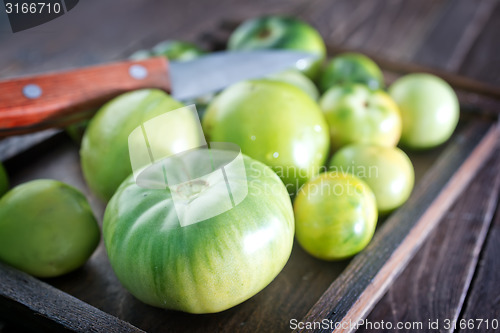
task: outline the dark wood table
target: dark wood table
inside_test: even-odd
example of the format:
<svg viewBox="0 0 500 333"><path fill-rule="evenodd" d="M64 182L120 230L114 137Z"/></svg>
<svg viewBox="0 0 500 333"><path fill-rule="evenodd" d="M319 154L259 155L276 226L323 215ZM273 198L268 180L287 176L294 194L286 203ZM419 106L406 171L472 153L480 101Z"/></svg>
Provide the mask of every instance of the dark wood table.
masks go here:
<svg viewBox="0 0 500 333"><path fill-rule="evenodd" d="M140 1L136 0L100 1L83 1L69 13L47 24L22 32L12 34L4 17L0 15L0 78L87 65L124 58L137 49L150 47L164 39L183 39L206 44L203 32L216 30L222 20L239 20L263 14L288 14L297 16L317 27L327 43L374 54L382 58L425 65L464 75L491 84L500 85L500 2L495 0L355 0L318 0L242 1L226 0ZM467 327L444 329L444 321L476 320L474 332L495 331L484 324L477 330L479 320L500 320L500 208L499 204L500 177L500 150L497 150L452 207L406 268L366 318L372 323L391 322L395 328L398 322L408 326L397 331L416 331L413 323L423 323L425 329L429 322L440 321L440 331L468 331ZM0 323L0 333L19 331L15 325ZM359 331L375 331L366 326Z"/></svg>

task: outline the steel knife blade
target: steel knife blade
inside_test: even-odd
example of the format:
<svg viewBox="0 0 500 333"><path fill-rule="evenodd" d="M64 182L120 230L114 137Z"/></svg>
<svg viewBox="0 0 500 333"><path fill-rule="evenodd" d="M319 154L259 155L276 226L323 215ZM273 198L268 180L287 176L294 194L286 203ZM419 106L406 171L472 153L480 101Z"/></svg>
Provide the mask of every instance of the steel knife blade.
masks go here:
<svg viewBox="0 0 500 333"><path fill-rule="evenodd" d="M216 91L241 80L260 77L289 68L302 61L307 61L316 56L308 53L284 50L264 50L258 51L224 52L214 53L186 62L170 62L165 58L159 57L135 61L125 61L73 70L12 79L0 81L0 137L33 132L52 127L61 127L92 116L89 111L98 107L110 99L128 91L144 88L159 88L171 93L174 98L183 101L211 92Z"/></svg>

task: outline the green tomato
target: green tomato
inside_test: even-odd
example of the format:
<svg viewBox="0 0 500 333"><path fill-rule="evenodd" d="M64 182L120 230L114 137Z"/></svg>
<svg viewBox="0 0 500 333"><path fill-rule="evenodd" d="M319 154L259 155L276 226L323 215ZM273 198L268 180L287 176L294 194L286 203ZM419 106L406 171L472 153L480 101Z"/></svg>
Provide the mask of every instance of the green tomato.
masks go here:
<svg viewBox="0 0 500 333"><path fill-rule="evenodd" d="M186 61L194 59L206 53L196 45L192 43L182 41L172 40L168 40L159 43L153 47L151 51L153 56L166 56L169 60L178 61Z"/></svg>
<svg viewBox="0 0 500 333"><path fill-rule="evenodd" d="M189 203L188 211L192 214L203 212L207 209L223 208L227 189L222 177L205 178L202 182L194 180L176 189L148 189L137 186L132 176L122 184L106 208L103 227L104 240L111 265L122 284L141 301L154 306L194 313L210 313L222 311L247 300L268 285L282 269L290 256L293 243L294 229L293 211L288 193L277 175L264 164L243 156L245 170L243 174L226 167L226 177L232 180L231 187L232 191L248 185L248 193L241 202L220 214L186 226L181 226L174 204L173 194L182 195ZM188 174L197 174L193 169L205 162L195 163L182 163ZM229 153L220 150L211 150L211 156L215 160Z"/></svg>
<svg viewBox="0 0 500 333"><path fill-rule="evenodd" d="M374 61L362 54L356 53L345 53L333 58L327 65L323 71L320 78L320 87L323 92L335 85L350 83L355 83L364 84L373 90L381 89L384 88L384 78L381 70Z"/></svg>
<svg viewBox="0 0 500 333"><path fill-rule="evenodd" d="M76 123L74 123L66 127L65 130L67 134L75 143L80 144L82 140L84 134L90 120L87 119Z"/></svg>
<svg viewBox="0 0 500 333"><path fill-rule="evenodd" d="M285 82L293 85L301 89L305 92L314 100L318 100L319 94L318 90L313 82L306 76L299 71L294 69L291 69L268 76L269 79Z"/></svg>
<svg viewBox="0 0 500 333"><path fill-rule="evenodd" d="M296 65L297 69L301 71L309 77L313 79L317 76L322 62L326 54L326 50L324 42L320 34L312 27L308 24L298 19L278 16L266 16L245 21L236 29L230 37L228 44L228 49L233 50L285 49L297 50L309 52L318 56L318 59L300 62Z"/></svg>
<svg viewBox="0 0 500 333"><path fill-rule="evenodd" d="M122 181L132 172L128 144L128 137L132 131L146 121L150 119L175 109L181 108L183 105L170 97L163 91L152 89L144 89L123 94L109 102L100 109L91 121L84 135L80 152L83 173L89 186L95 194L104 200L109 200ZM169 131L161 135L150 138L150 146L163 149L164 156L178 153L191 148L200 146L199 124L197 119L184 115L172 119L172 125Z"/></svg>
<svg viewBox="0 0 500 333"><path fill-rule="evenodd" d="M238 83L228 88L215 98L208 108L202 122L204 133L210 141L219 142L232 142L238 145L245 154L270 166L282 179L290 193L294 193L302 184L318 172L324 164L327 157L329 144L327 124L317 104L304 92L298 88L286 83L269 80L253 80Z"/></svg>
<svg viewBox="0 0 500 333"><path fill-rule="evenodd" d="M351 257L366 247L374 233L377 220L377 209L374 195L366 183L353 175L334 172L324 173L307 183L299 191L294 203L294 208L296 228L296 238L300 245L310 254L320 259L327 260L338 260Z"/></svg>
<svg viewBox="0 0 500 333"><path fill-rule="evenodd" d="M329 89L321 98L319 102L320 106L324 113L330 129L331 145L332 149L336 150L346 145L354 143L374 144L384 146L396 146L400 138L402 122L400 114L397 106L388 94L381 90L373 91L361 84L351 84L342 86L335 86Z"/></svg>
<svg viewBox="0 0 500 333"><path fill-rule="evenodd" d="M399 79L391 85L389 92L392 97L399 107L401 113L403 124L401 139L401 144L406 147L416 149L425 149L432 148L441 144L450 138L457 125L459 117L459 103L456 95L452 88L443 80L433 75L429 74L417 73L419 74L409 74Z"/></svg>
<svg viewBox="0 0 500 333"><path fill-rule="evenodd" d="M407 155L401 150L395 147L387 147L356 144L344 147L335 154L330 161L329 170L334 171L351 173L367 183L375 195L379 214L386 214L402 205L409 197L413 188L414 182L414 170L411 162Z"/></svg>
<svg viewBox="0 0 500 333"><path fill-rule="evenodd" d="M97 247L100 237L99 228L88 203L83 194L76 189L61 182L53 180L36 180L17 186L0 199L0 260L30 274L40 277L53 277L68 273L83 265Z"/></svg>
<svg viewBox="0 0 500 333"><path fill-rule="evenodd" d="M9 182L7 174L1 162L0 165L0 197L5 193L6 193L9 187Z"/></svg>
<svg viewBox="0 0 500 333"><path fill-rule="evenodd" d="M182 41L172 40L167 40L157 44L150 50L139 50L133 53L129 58L133 60L141 60L156 56L163 56L173 61L186 61L194 59L206 53L196 45L192 43Z"/></svg>
<svg viewBox="0 0 500 333"><path fill-rule="evenodd" d="M143 60L148 58L153 57L153 56L150 50L146 50L142 49L131 54L129 57L130 60Z"/></svg>

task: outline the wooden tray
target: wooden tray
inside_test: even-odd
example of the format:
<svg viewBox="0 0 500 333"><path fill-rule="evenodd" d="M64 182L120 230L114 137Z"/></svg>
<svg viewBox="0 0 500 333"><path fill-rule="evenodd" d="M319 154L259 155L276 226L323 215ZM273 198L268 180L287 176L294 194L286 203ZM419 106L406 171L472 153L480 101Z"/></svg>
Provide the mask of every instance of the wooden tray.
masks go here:
<svg viewBox="0 0 500 333"><path fill-rule="evenodd" d="M244 303L221 313L205 315L193 315L154 308L139 302L121 286L111 269L102 242L87 264L81 269L60 278L40 280L0 263L0 319L38 331L121 332L135 332L139 331L158 332L267 331L271 332L290 331L291 321L314 322L331 321L344 324L335 331L353 331L349 324L364 318L392 282L403 269L441 218L489 156L498 143L499 127L496 121L500 95L500 89L446 73L438 73L456 88L463 107L459 125L452 139L444 145L431 151L409 153L416 172L416 186L409 201L385 220L380 222L373 240L365 250L351 260L336 262L325 262L312 258L295 243L291 257L284 269L272 283L257 295ZM12 185L39 178L59 179L80 189L86 194L97 217L102 220L104 205L92 195L83 180L79 165L78 146L62 133L51 136L32 148L7 160L5 164L11 178ZM436 72L416 65L395 63L374 57L382 66L389 81L404 73L415 71ZM329 47L330 56L343 48ZM213 39L212 45L217 46L217 38Z"/></svg>

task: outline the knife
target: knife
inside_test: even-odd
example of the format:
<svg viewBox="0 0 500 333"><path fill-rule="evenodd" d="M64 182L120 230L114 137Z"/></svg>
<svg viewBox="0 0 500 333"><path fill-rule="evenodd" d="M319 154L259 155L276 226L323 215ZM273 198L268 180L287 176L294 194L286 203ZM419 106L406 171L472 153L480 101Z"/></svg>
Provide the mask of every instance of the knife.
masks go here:
<svg viewBox="0 0 500 333"><path fill-rule="evenodd" d="M93 113L89 111L100 106L110 99L128 91L144 88L157 88L167 91L176 99L184 101L212 92L217 91L233 83L246 79L257 78L292 67L298 62L307 61L316 56L309 53L279 50L263 50L259 51L223 52L214 53L185 62L169 62L165 57L159 57L135 61L125 61L73 70L12 79L0 82L0 137L28 133L52 127L61 127L91 117Z"/></svg>

